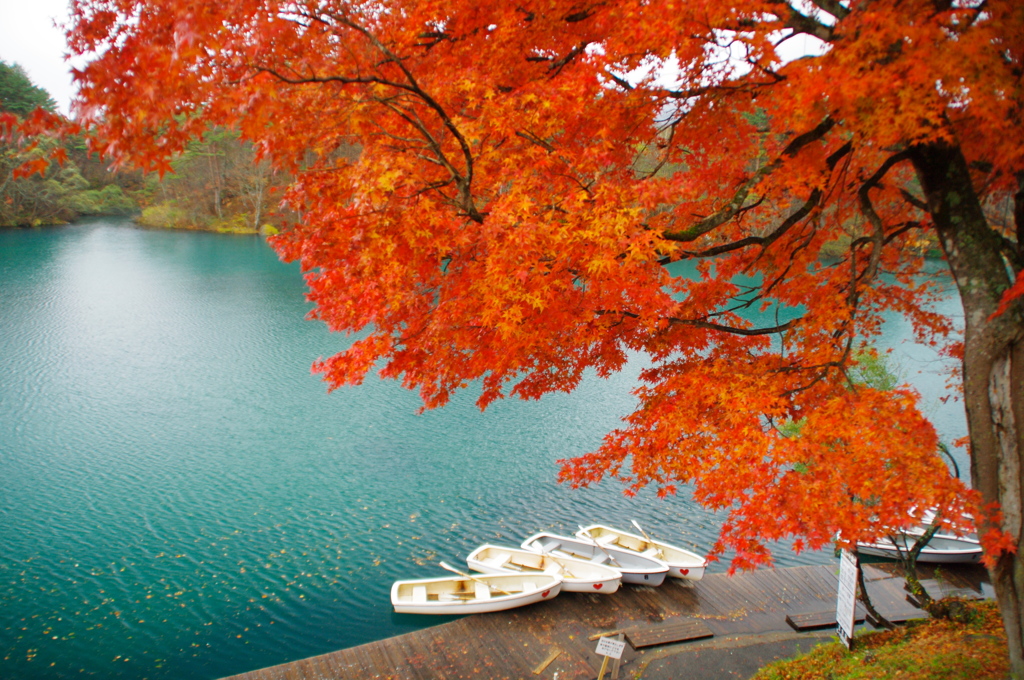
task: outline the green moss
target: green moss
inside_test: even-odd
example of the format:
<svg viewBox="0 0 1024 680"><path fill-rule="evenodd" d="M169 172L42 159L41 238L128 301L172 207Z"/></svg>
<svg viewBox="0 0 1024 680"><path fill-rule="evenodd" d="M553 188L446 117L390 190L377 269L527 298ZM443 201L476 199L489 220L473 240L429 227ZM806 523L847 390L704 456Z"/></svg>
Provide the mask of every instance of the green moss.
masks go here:
<svg viewBox="0 0 1024 680"><path fill-rule="evenodd" d="M170 203L164 203L145 208L140 215L136 218L136 222L144 226L158 228L170 228L174 229L195 228L190 222L185 211Z"/></svg>
<svg viewBox="0 0 1024 680"><path fill-rule="evenodd" d="M237 213L221 219L211 221L209 228L219 233L250 234L258 233L253 227L247 214L243 213Z"/></svg>

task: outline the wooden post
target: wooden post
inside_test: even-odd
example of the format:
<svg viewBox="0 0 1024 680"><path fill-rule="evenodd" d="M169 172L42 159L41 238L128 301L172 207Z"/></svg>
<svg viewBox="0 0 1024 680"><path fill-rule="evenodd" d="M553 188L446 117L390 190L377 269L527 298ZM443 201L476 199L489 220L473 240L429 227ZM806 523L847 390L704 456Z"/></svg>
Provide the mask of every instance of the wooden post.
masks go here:
<svg viewBox="0 0 1024 680"><path fill-rule="evenodd" d="M615 659L612 665L612 669L611 680L618 680L621 661L621 656ZM616 640L620 641L624 641L624 635L621 633L616 636Z"/></svg>
<svg viewBox="0 0 1024 680"><path fill-rule="evenodd" d="M615 671L617 678L618 662L626 644L622 640L622 635L619 635L617 640L613 640L608 637L602 637L598 643L596 652L604 657L597 680L603 680L608 664L609 657L616 658Z"/></svg>

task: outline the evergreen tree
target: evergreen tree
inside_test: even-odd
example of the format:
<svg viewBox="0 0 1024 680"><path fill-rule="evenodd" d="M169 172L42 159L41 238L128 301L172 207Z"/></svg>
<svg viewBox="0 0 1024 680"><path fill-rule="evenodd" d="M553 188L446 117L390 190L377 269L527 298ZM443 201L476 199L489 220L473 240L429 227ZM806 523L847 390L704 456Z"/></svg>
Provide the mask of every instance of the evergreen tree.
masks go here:
<svg viewBox="0 0 1024 680"><path fill-rule="evenodd" d="M56 103L47 91L33 83L22 66L18 64L9 64L0 59L0 111L5 111L24 117L36 108L41 107L51 112L56 109Z"/></svg>

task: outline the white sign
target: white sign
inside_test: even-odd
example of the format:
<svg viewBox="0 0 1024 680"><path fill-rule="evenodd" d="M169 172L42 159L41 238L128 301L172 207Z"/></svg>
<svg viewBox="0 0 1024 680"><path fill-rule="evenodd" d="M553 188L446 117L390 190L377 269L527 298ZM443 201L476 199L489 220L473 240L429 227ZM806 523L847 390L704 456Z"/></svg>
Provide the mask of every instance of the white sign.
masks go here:
<svg viewBox="0 0 1024 680"><path fill-rule="evenodd" d="M836 617L839 636L847 647L851 648L855 622L855 614L858 573L857 559L854 553L848 550L843 550L841 556L837 601Z"/></svg>
<svg viewBox="0 0 1024 680"><path fill-rule="evenodd" d="M599 641L596 650L597 654L609 657L616 659L620 659L625 647L626 642L613 639L610 637L602 637Z"/></svg>

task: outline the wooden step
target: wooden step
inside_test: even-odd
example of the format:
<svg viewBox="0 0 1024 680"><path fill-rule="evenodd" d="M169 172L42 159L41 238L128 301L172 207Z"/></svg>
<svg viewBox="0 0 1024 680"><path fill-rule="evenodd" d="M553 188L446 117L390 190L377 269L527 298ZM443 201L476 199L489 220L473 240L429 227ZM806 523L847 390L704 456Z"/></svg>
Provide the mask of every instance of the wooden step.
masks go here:
<svg viewBox="0 0 1024 680"><path fill-rule="evenodd" d="M882 615L891 623L898 625L909 621L929 618L930 616L927 612L920 610L905 610L893 613L886 613ZM877 628L882 627L880 622L869 615L867 621Z"/></svg>
<svg viewBox="0 0 1024 680"><path fill-rule="evenodd" d="M837 626L836 614L835 610L828 610L824 611L803 613L790 613L786 615L785 620L791 627L798 631L803 631L820 629L825 628L833 628ZM855 623L862 623L865 619L863 612L858 605L855 615Z"/></svg>
<svg viewBox="0 0 1024 680"><path fill-rule="evenodd" d="M713 633L701 620L692 618L677 619L668 624L627 630L625 634L627 640L635 648L639 648L712 637Z"/></svg>

